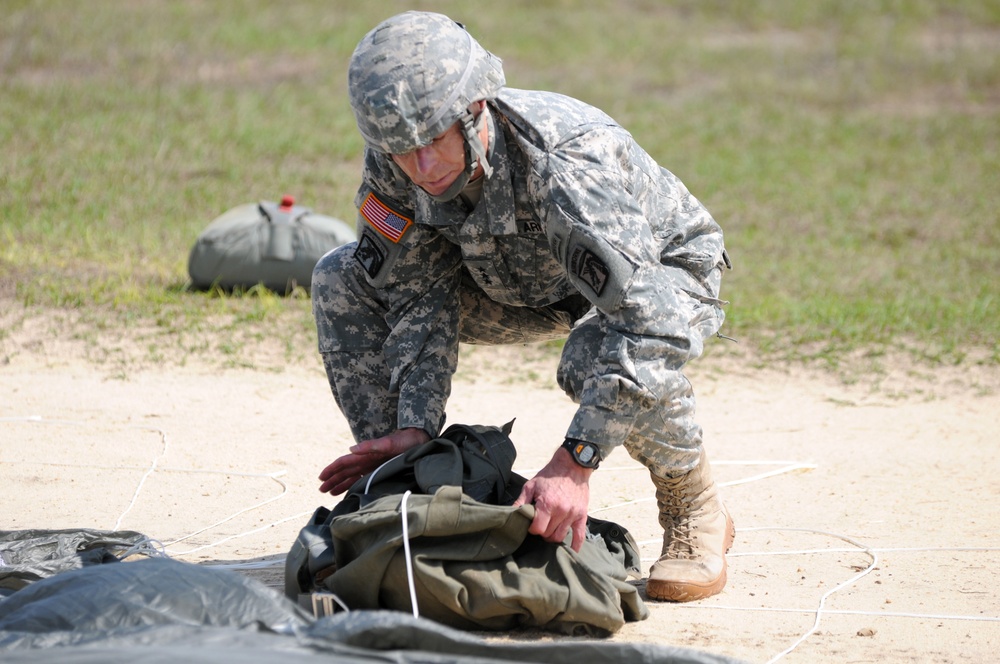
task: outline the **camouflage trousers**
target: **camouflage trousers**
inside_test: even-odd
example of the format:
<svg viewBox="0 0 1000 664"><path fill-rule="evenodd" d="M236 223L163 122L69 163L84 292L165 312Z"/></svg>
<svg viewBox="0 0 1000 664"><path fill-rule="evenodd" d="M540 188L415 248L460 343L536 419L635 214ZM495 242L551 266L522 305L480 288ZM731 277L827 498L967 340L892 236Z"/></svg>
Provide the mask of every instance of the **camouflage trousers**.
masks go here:
<svg viewBox="0 0 1000 664"><path fill-rule="evenodd" d="M385 295L368 283L357 261L353 259L354 243L335 249L320 260L312 277L312 294L319 349L333 394L357 441L380 437L400 428L417 425L435 437L445 422L445 402L450 392L450 380L458 361L458 344L519 344L555 339L566 339L556 373L558 385L577 403L597 361L606 337L595 309L582 295L575 295L544 308L508 306L489 299L463 269L458 295L457 338L448 340L447 346L424 355L445 363L436 381L445 385L423 385L427 400L400 399L399 368L391 366L384 348L394 343L394 332L386 322ZM630 420L622 444L632 456L660 477L681 474L697 465L702 442L702 428L694 421L695 401L693 389L679 366L659 375L656 389L639 388L632 407L626 409ZM719 330L715 324L702 335Z"/></svg>

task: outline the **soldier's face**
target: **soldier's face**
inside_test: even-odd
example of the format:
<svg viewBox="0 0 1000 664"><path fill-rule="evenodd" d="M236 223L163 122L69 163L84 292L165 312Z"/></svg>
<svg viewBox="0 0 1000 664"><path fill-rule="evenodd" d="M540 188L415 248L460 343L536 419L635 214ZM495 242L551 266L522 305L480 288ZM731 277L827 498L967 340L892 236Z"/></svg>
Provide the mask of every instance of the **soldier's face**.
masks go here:
<svg viewBox="0 0 1000 664"><path fill-rule="evenodd" d="M391 156L394 161L414 183L432 195L439 195L444 193L465 168L465 150L464 141L457 122L433 140L430 144L407 153Z"/></svg>

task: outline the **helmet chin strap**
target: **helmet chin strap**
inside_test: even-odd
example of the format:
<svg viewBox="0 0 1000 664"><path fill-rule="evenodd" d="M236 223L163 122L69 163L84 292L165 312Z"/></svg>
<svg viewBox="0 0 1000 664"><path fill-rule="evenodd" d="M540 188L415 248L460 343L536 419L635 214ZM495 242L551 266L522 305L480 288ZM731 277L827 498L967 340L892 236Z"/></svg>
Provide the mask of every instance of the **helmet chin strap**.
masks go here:
<svg viewBox="0 0 1000 664"><path fill-rule="evenodd" d="M430 195L433 200L440 202L445 202L454 199L467 185L479 165L483 165L484 175L488 178L492 176L493 169L488 161L486 151L479 136L486 122L487 112L485 107L477 119L468 108L460 119L460 127L464 140L466 166L447 190L438 195Z"/></svg>

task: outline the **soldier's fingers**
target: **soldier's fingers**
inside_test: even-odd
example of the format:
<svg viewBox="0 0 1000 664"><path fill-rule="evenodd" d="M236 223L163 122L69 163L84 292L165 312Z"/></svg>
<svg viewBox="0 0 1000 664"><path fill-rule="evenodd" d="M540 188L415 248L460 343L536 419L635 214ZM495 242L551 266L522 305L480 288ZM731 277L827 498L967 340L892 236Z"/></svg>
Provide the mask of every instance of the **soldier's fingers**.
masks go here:
<svg viewBox="0 0 1000 664"><path fill-rule="evenodd" d="M586 533L586 529L585 520L581 521L579 520L573 523L572 530L573 534L571 547L574 551L579 552L585 539Z"/></svg>
<svg viewBox="0 0 1000 664"><path fill-rule="evenodd" d="M568 534L573 533L574 539L576 534L573 527L573 523L569 520L564 520L556 527L552 528L548 541L556 543L563 542L566 538Z"/></svg>
<svg viewBox="0 0 1000 664"><path fill-rule="evenodd" d="M372 461L369 457L360 455L346 455L339 458L324 468L319 477L321 481L327 480L334 476L346 473L355 474L364 473L366 468L374 465Z"/></svg>
<svg viewBox="0 0 1000 664"><path fill-rule="evenodd" d="M521 493L512 505L514 508L519 507L522 505L529 504L534 500L533 488L533 484L530 481L523 486Z"/></svg>
<svg viewBox="0 0 1000 664"><path fill-rule="evenodd" d="M329 479L336 471L337 465L337 461L334 461L323 469L319 475L318 479L321 481L325 481Z"/></svg>
<svg viewBox="0 0 1000 664"><path fill-rule="evenodd" d="M547 541L555 543L562 542L571 529L571 521L565 518L561 518L555 514L543 510L536 512L535 518L529 531L540 536ZM538 514L543 514L543 519L539 521Z"/></svg>
<svg viewBox="0 0 1000 664"><path fill-rule="evenodd" d="M330 478L322 482L319 488L319 491L324 493L331 492L332 489L340 483L340 479L339 476Z"/></svg>
<svg viewBox="0 0 1000 664"><path fill-rule="evenodd" d="M334 495L342 493L368 472L364 467L353 467L351 468L339 468L334 472L325 477L320 487L320 492L328 492Z"/></svg>
<svg viewBox="0 0 1000 664"><path fill-rule="evenodd" d="M550 527L550 516L545 510L537 510L528 532L540 536L547 539L547 535Z"/></svg>
<svg viewBox="0 0 1000 664"><path fill-rule="evenodd" d="M356 455L362 455L379 454L387 452L391 446L391 442L386 438L379 438L359 442L355 445L349 448L350 453Z"/></svg>

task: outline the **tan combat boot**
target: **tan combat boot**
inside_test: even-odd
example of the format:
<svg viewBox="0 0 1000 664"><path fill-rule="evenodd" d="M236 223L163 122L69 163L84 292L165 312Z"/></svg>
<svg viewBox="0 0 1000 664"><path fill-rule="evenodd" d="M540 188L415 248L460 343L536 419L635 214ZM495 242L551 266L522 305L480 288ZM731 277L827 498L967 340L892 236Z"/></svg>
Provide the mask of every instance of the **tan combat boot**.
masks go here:
<svg viewBox="0 0 1000 664"><path fill-rule="evenodd" d="M719 496L706 456L703 451L698 466L686 474L675 478L661 478L653 476L659 513L659 521L665 532L661 557L651 568L646 588L648 597L652 599L686 602L705 598L721 592L727 581L727 564L725 555L732 544L735 534L734 524Z"/></svg>

